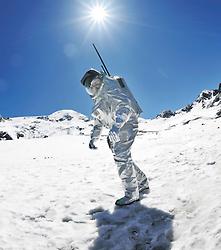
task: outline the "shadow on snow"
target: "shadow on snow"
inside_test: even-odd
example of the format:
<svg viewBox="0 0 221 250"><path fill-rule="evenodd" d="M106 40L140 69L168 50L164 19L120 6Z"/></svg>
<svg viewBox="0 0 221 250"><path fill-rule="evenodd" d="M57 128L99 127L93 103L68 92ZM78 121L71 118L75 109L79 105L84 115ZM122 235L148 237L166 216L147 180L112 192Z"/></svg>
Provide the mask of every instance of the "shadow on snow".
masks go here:
<svg viewBox="0 0 221 250"><path fill-rule="evenodd" d="M93 250L167 250L171 249L171 242L173 239L173 232L172 225L173 215L157 209L144 206L138 202L128 206L120 208L115 207L114 213L110 213L108 210L104 210L101 206L89 211L92 220L96 220L98 231L98 236L93 243L93 245L88 249Z"/></svg>

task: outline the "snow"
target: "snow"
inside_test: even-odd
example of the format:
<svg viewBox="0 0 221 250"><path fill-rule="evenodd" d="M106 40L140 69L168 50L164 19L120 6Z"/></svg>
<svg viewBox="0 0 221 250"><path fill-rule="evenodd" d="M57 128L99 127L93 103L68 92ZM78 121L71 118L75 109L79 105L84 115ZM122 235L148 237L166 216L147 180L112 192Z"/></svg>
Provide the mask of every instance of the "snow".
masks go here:
<svg viewBox="0 0 221 250"><path fill-rule="evenodd" d="M69 250L73 249L86 250L125 250L164 249L183 250L196 249L217 250L221 249L221 153L220 149L221 139L221 118L215 118L220 105L203 109L201 103L196 103L190 112L179 112L169 119L159 118L152 120L140 119L139 132L132 151L134 160L147 175L150 181L151 192L139 202L123 208L117 208L114 204L115 200L123 195L121 184L113 158L107 145L105 135L97 144L99 150L92 150L88 149L89 135L93 124L86 117L74 111L59 111L51 115L39 118L35 117L13 118L0 122L0 131L7 131L16 140L8 141L0 141L0 215L0 250ZM24 134L23 138L16 139L18 132Z"/></svg>
<svg viewBox="0 0 221 250"><path fill-rule="evenodd" d="M76 134L85 134L89 135L91 129L92 123L87 117L72 110L61 110L54 113L48 116L28 117L20 117L7 119L0 123L0 130L7 132L13 139L20 137L29 138L27 139L34 138L39 138L71 134L69 135Z"/></svg>

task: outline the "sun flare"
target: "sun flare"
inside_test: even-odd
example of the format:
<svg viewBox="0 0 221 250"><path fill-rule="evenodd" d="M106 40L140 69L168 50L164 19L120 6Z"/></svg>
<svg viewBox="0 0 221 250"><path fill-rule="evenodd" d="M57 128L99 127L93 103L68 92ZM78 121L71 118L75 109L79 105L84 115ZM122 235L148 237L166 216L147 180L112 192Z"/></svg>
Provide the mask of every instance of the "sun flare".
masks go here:
<svg viewBox="0 0 221 250"><path fill-rule="evenodd" d="M91 9L90 14L90 18L95 22L99 23L104 22L107 17L107 12L104 7L98 5Z"/></svg>
<svg viewBox="0 0 221 250"><path fill-rule="evenodd" d="M74 20L76 25L78 25L84 29L85 29L84 42L85 42L90 38L97 39L101 39L101 37L107 37L107 35L111 41L111 33L112 29L116 27L116 23L118 12L118 10L113 6L113 2L111 1L97 0L90 1L79 1L81 6L81 11L79 11L79 17Z"/></svg>

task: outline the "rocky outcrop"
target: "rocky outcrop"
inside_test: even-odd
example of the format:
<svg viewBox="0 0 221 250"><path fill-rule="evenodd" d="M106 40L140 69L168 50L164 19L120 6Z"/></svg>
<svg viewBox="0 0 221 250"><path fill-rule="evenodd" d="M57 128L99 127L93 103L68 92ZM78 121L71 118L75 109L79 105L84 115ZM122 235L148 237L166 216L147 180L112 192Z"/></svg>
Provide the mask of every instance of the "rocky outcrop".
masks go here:
<svg viewBox="0 0 221 250"><path fill-rule="evenodd" d="M193 104L189 105L188 103L188 105L181 109L181 111L186 112L190 112L192 110L193 106Z"/></svg>
<svg viewBox="0 0 221 250"><path fill-rule="evenodd" d="M202 91L202 92L197 98L195 102L197 103L201 103L203 108L208 108L216 106L221 105L221 83L219 83L219 85L218 89L212 90L206 90Z"/></svg>
<svg viewBox="0 0 221 250"><path fill-rule="evenodd" d="M175 112L174 112L170 110L166 110L162 112L155 117L158 118L170 118L171 116L175 116Z"/></svg>
<svg viewBox="0 0 221 250"><path fill-rule="evenodd" d="M24 134L19 132L17 134L17 139L24 137Z"/></svg>
<svg viewBox="0 0 221 250"><path fill-rule="evenodd" d="M216 118L221 118L221 108L216 114Z"/></svg>
<svg viewBox="0 0 221 250"><path fill-rule="evenodd" d="M20 139L45 138L58 135L75 135L73 134L85 135L83 134L89 135L91 130L90 125L92 125L92 121L91 121L85 116L75 111L71 110L61 110L49 115L44 116L20 117L12 118L8 121L3 118L4 122L0 123L0 131L2 131L0 140Z"/></svg>
<svg viewBox="0 0 221 250"><path fill-rule="evenodd" d="M208 108L212 107L216 105L216 106L221 104L221 91L218 89L214 90L204 90L197 98L195 102L200 103L201 103L203 108Z"/></svg>
<svg viewBox="0 0 221 250"><path fill-rule="evenodd" d="M0 114L0 122L3 122L7 120L11 120L10 119L9 117L2 117Z"/></svg>
<svg viewBox="0 0 221 250"><path fill-rule="evenodd" d="M1 131L0 132L0 140L13 140L13 139L7 132Z"/></svg>

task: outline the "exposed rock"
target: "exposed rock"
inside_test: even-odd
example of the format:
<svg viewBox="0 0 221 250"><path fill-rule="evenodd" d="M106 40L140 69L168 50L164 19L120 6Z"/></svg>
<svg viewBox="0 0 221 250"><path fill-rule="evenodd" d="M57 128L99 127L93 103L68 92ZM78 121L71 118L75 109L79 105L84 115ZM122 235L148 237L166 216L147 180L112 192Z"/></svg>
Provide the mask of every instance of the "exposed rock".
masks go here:
<svg viewBox="0 0 221 250"><path fill-rule="evenodd" d="M9 117L4 117L0 116L0 122L3 122L7 120L11 120L10 119Z"/></svg>
<svg viewBox="0 0 221 250"><path fill-rule="evenodd" d="M73 119L73 117L71 115L67 114L66 113L63 117L58 120L59 121L65 121L65 120L69 121Z"/></svg>
<svg viewBox="0 0 221 250"><path fill-rule="evenodd" d="M208 162L207 165L215 165L217 163L214 161L212 162Z"/></svg>
<svg viewBox="0 0 221 250"><path fill-rule="evenodd" d="M69 222L74 220L70 217L68 216L67 216L63 218L62 221L63 222Z"/></svg>
<svg viewBox="0 0 221 250"><path fill-rule="evenodd" d="M13 140L13 139L7 132L1 131L0 132L0 140Z"/></svg>
<svg viewBox="0 0 221 250"><path fill-rule="evenodd" d="M17 139L20 139L18 138L24 137L24 134L23 134L19 132L17 134Z"/></svg>
<svg viewBox="0 0 221 250"><path fill-rule="evenodd" d="M196 102L200 102L199 103L204 101L207 100L211 99L211 98L213 95L213 90L211 91L207 90L203 90L205 91L202 91L200 95L197 97Z"/></svg>
<svg viewBox="0 0 221 250"><path fill-rule="evenodd" d="M12 122L7 122L4 117L4 122L0 123L1 127L0 126L0 131L5 131L9 133L13 139L19 139L23 138L27 139L38 138L45 138L53 136L57 134L61 135L70 135L77 134L82 135L90 133L90 124L93 126L91 121L85 116L77 112L70 110L62 110L54 113L50 115L34 116L28 117L12 118ZM4 138L0 138L3 140L10 139L6 135L2 136Z"/></svg>
<svg viewBox="0 0 221 250"><path fill-rule="evenodd" d="M36 118L39 119L48 121L49 119L49 117L47 116L40 116Z"/></svg>
<svg viewBox="0 0 221 250"><path fill-rule="evenodd" d="M216 118L221 118L221 108L216 114Z"/></svg>
<svg viewBox="0 0 221 250"><path fill-rule="evenodd" d="M160 117L161 118L170 118L171 116L175 116L175 112L174 112L170 110L166 110L160 113L160 114L155 117L158 118Z"/></svg>
<svg viewBox="0 0 221 250"><path fill-rule="evenodd" d="M219 89L211 90L206 90L202 91L200 95L197 98L195 102L200 103L201 103L203 108L209 108L215 106L217 106L221 104L221 84L219 84Z"/></svg>
<svg viewBox="0 0 221 250"><path fill-rule="evenodd" d="M193 104L189 105L189 103L187 106L181 109L181 111L186 112L190 112L193 107Z"/></svg>
<svg viewBox="0 0 221 250"><path fill-rule="evenodd" d="M184 122L183 121L183 125L186 125L193 121L195 121L201 118L202 117L196 117L196 118L189 120L188 120Z"/></svg>

